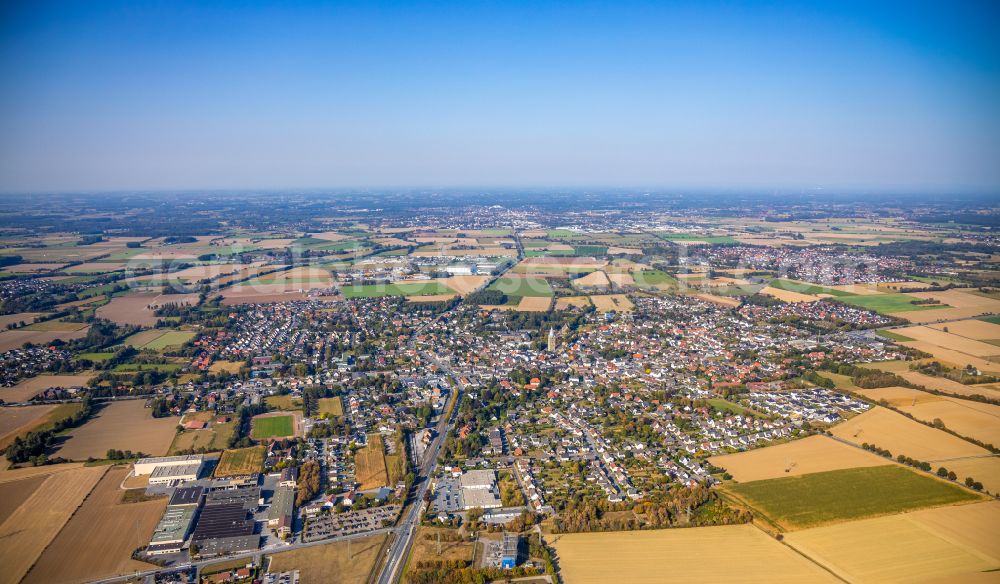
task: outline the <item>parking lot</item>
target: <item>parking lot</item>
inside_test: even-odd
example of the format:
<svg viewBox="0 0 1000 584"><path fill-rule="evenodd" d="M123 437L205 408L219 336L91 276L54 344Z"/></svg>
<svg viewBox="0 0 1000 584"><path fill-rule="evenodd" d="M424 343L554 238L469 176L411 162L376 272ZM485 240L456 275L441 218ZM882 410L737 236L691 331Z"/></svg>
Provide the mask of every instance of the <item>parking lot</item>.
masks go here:
<svg viewBox="0 0 1000 584"><path fill-rule="evenodd" d="M306 521L303 537L304 542L314 541L327 538L354 534L382 528L395 523L401 509L400 505L388 505L386 506L342 513L332 513L317 516Z"/></svg>
<svg viewBox="0 0 1000 584"><path fill-rule="evenodd" d="M434 497L431 508L435 513L455 513L463 510L463 506L461 496L461 490L458 480L448 477L442 477L435 480Z"/></svg>

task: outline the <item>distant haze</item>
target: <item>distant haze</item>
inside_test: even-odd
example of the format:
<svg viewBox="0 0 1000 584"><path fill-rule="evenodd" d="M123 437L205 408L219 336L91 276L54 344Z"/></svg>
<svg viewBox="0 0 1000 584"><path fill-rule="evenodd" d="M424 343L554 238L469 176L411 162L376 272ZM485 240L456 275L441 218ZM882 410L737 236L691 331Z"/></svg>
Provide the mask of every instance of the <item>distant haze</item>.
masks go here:
<svg viewBox="0 0 1000 584"><path fill-rule="evenodd" d="M893 2L725 3L515 3L214 3L212 8L179 2L36 2L4 3L0 19L0 192L429 185L547 186L658 185L681 187L996 191L1000 185L1000 4L993 2Z"/></svg>

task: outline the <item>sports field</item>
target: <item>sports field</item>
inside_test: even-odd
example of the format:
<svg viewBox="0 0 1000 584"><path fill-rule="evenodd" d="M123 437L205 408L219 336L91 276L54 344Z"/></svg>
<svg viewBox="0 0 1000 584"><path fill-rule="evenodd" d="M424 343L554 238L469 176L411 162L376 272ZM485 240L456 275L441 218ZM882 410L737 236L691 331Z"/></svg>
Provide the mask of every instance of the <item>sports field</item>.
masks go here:
<svg viewBox="0 0 1000 584"><path fill-rule="evenodd" d="M345 298L395 296L420 296L454 294L452 289L436 281L428 281L424 282L416 282L392 284L373 284L341 287L341 291Z"/></svg>
<svg viewBox="0 0 1000 584"><path fill-rule="evenodd" d="M251 434L254 439L261 440L273 438L281 438L295 436L295 423L293 415L266 415L254 417L252 421L252 430Z"/></svg>
<svg viewBox="0 0 1000 584"><path fill-rule="evenodd" d="M787 529L803 528L841 521L894 513L945 504L976 500L982 497L953 484L938 480L897 465L880 466L837 470L792 477L763 480L733 485L727 488L779 525Z"/></svg>
<svg viewBox="0 0 1000 584"><path fill-rule="evenodd" d="M663 582L791 583L812 582L838 582L835 578L821 568L751 525L726 526L660 530L562 534L546 537L547 541L557 552L562 580L570 584L604 584L611 582L638 584L659 584Z"/></svg>
<svg viewBox="0 0 1000 584"><path fill-rule="evenodd" d="M223 452L214 473L215 477L241 476L261 472L263 467L266 451L264 446L227 450Z"/></svg>

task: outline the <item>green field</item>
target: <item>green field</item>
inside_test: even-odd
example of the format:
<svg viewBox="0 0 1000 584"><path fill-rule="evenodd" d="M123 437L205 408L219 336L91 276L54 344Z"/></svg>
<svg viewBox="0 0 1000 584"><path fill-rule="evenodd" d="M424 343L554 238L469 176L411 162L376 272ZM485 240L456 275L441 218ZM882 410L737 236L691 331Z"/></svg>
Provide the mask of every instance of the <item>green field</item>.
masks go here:
<svg viewBox="0 0 1000 584"><path fill-rule="evenodd" d="M107 352L96 352L94 353L82 353L76 356L79 359L85 359L94 362L102 362L107 360L113 357L115 353Z"/></svg>
<svg viewBox="0 0 1000 584"><path fill-rule="evenodd" d="M745 414L754 413L753 411L724 399L719 398L707 399L707 401L716 410L727 412L734 414Z"/></svg>
<svg viewBox="0 0 1000 584"><path fill-rule="evenodd" d="M695 234L671 233L656 233L656 236L664 240L671 241L702 241L709 244L730 243L736 243L735 239L729 236L702 236Z"/></svg>
<svg viewBox="0 0 1000 584"><path fill-rule="evenodd" d="M501 277L492 284L489 289L501 291L509 296L516 297L546 297L554 295L552 289L548 281L543 278L534 278L530 277L526 278Z"/></svg>
<svg viewBox="0 0 1000 584"><path fill-rule="evenodd" d="M980 499L981 497L956 485L922 475L901 466L888 465L838 470L737 484L730 487L731 491L781 525L798 528L826 523L901 512L920 508Z"/></svg>
<svg viewBox="0 0 1000 584"><path fill-rule="evenodd" d="M258 417L252 420L252 438L257 439L280 438L294 435L294 421L293 416L289 415L283 416Z"/></svg>
<svg viewBox="0 0 1000 584"><path fill-rule="evenodd" d="M980 317L978 320L994 324L1000 324L1000 315L996 316L992 316Z"/></svg>
<svg viewBox="0 0 1000 584"><path fill-rule="evenodd" d="M142 348L147 349L160 350L169 347L182 345L194 337L196 333L184 331L168 331L159 337L145 344Z"/></svg>
<svg viewBox="0 0 1000 584"><path fill-rule="evenodd" d="M125 363L116 366L112 371L117 372L157 371L169 373L177 371L183 367L183 365L176 363L154 364L145 364Z"/></svg>
<svg viewBox="0 0 1000 584"><path fill-rule="evenodd" d="M770 286L779 289L796 292L804 294L827 294L838 297L855 296L855 294L822 286L796 282L782 279L771 280Z"/></svg>
<svg viewBox="0 0 1000 584"><path fill-rule="evenodd" d="M676 284L677 280L672 276L660 270L644 270L633 273L633 277L637 285L655 285L667 283L668 284Z"/></svg>
<svg viewBox="0 0 1000 584"><path fill-rule="evenodd" d="M899 342L915 341L915 339L887 330L879 330L876 334L884 338Z"/></svg>
<svg viewBox="0 0 1000 584"><path fill-rule="evenodd" d="M929 310L949 307L945 304L933 305L923 305L911 304L912 300L919 300L919 298L902 293L895 293L891 294L858 295L842 297L838 300L884 314L899 312L925 310Z"/></svg>
<svg viewBox="0 0 1000 584"><path fill-rule="evenodd" d="M574 255L579 256L602 256L606 254L608 249L606 246L586 245L581 245L579 246L574 246Z"/></svg>
<svg viewBox="0 0 1000 584"><path fill-rule="evenodd" d="M221 456L214 472L215 477L240 476L262 472L266 453L266 448L262 446L229 450L225 450Z"/></svg>
<svg viewBox="0 0 1000 584"><path fill-rule="evenodd" d="M432 295L455 294L453 290L436 281L428 281L399 284L375 284L343 287L341 291L346 298L393 296L417 296Z"/></svg>

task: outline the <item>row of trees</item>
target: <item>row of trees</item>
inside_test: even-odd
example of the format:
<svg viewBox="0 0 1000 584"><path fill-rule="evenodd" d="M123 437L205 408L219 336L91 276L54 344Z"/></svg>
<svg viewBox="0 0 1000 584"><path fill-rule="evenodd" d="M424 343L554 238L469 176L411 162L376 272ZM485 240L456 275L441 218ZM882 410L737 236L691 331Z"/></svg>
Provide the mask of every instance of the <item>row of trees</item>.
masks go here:
<svg viewBox="0 0 1000 584"><path fill-rule="evenodd" d="M70 416L56 421L51 428L45 430L28 432L24 438L16 437L14 441L4 452L9 461L14 464L29 463L36 467L55 461L48 459L46 452L53 442L55 435L65 429L78 426L88 419L94 412L94 407L89 395L81 401L81 409Z"/></svg>
<svg viewBox="0 0 1000 584"><path fill-rule="evenodd" d="M311 460L306 462L299 467L299 473L297 485L296 505L300 506L314 498L320 491L321 485L320 464L316 461Z"/></svg>

